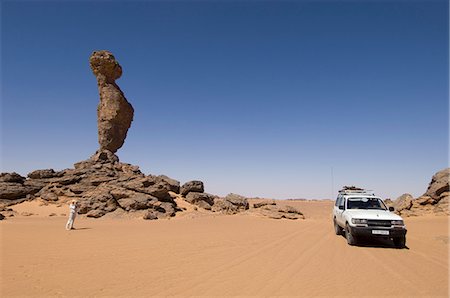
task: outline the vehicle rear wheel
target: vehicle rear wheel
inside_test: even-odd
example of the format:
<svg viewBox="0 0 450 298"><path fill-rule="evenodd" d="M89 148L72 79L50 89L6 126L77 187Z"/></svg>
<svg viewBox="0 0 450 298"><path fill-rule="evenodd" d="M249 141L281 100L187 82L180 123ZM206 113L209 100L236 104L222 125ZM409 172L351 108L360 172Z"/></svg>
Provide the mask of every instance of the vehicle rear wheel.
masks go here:
<svg viewBox="0 0 450 298"><path fill-rule="evenodd" d="M398 248L404 248L406 245L406 237L404 236L400 236L402 237L397 237L393 238L394 245Z"/></svg>
<svg viewBox="0 0 450 298"><path fill-rule="evenodd" d="M355 245L357 241L356 242L356 237L352 235L349 227L347 223L346 225L345 234L347 241L348 244L351 245Z"/></svg>
<svg viewBox="0 0 450 298"><path fill-rule="evenodd" d="M337 224L336 220L334 218L334 224L335 234L338 235L342 235L342 231L343 232L341 227Z"/></svg>

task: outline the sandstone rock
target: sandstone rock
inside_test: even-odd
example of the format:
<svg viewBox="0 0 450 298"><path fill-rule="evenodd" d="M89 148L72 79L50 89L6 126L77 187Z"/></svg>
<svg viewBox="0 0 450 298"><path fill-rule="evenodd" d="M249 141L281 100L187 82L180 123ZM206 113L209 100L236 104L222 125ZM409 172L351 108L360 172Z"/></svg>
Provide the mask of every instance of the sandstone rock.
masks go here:
<svg viewBox="0 0 450 298"><path fill-rule="evenodd" d="M440 171L433 175L432 179L424 196L428 196L435 200L435 201L439 201L439 197L442 193L450 191L449 186L450 172L450 168L446 168L446 169Z"/></svg>
<svg viewBox="0 0 450 298"><path fill-rule="evenodd" d="M212 211L216 212L220 212L226 214L235 214L239 212L239 208L223 198L217 198L214 200L214 204L212 207Z"/></svg>
<svg viewBox="0 0 450 298"><path fill-rule="evenodd" d="M247 198L244 197L236 194L230 193L224 199L232 204L236 206L240 209L246 210L249 209L249 204Z"/></svg>
<svg viewBox="0 0 450 298"><path fill-rule="evenodd" d="M115 164L115 163L119 162L119 160L118 156L113 153L116 151L111 151L105 148L102 148L99 150L93 155L90 158L87 162L89 162L92 164Z"/></svg>
<svg viewBox="0 0 450 298"><path fill-rule="evenodd" d="M267 205L253 210L258 213L257 214L274 219L284 219L282 218L293 220L301 219L305 219L305 217L302 212L293 207L288 205L284 206L272 205Z"/></svg>
<svg viewBox="0 0 450 298"><path fill-rule="evenodd" d="M0 182L0 201L1 199L10 200L15 200L23 198L30 194L34 194L40 190L38 188L29 185L25 185L20 183L4 182Z"/></svg>
<svg viewBox="0 0 450 298"><path fill-rule="evenodd" d="M42 170L36 170L31 172L26 176L31 179L40 179L51 178L56 177L61 175L60 173L56 173L53 169L46 169Z"/></svg>
<svg viewBox="0 0 450 298"><path fill-rule="evenodd" d="M206 201L200 200L201 201L196 201L195 204L197 206L204 209L208 210L212 210L212 206L208 203Z"/></svg>
<svg viewBox="0 0 450 298"><path fill-rule="evenodd" d="M164 175L159 175L161 176L156 176L160 179L165 182L169 189L169 191L171 191L178 194L179 192L180 194L180 182L176 180Z"/></svg>
<svg viewBox="0 0 450 298"><path fill-rule="evenodd" d="M157 215L156 215L155 211L151 210L148 210L145 214L144 212L143 219L148 220L154 220L158 219Z"/></svg>
<svg viewBox="0 0 450 298"><path fill-rule="evenodd" d="M400 213L400 215L402 211L411 209L411 208L413 204L413 199L412 195L408 194L404 194L399 197L393 202L393 206L396 212Z"/></svg>
<svg viewBox="0 0 450 298"><path fill-rule="evenodd" d="M443 196L441 193L442 198L439 201L434 207L433 211L435 214L444 215L450 215L449 202L449 193L447 192L445 192Z"/></svg>
<svg viewBox="0 0 450 298"><path fill-rule="evenodd" d="M159 208L154 208L159 211L158 219L159 218L164 218L171 217L176 215L176 207L174 203L165 202L161 202L158 207Z"/></svg>
<svg viewBox="0 0 450 298"><path fill-rule="evenodd" d="M222 198L215 198L214 200L214 204L212 210L215 212L220 212L226 214L235 214L242 211L249 209L249 204L247 198L244 197L236 194L228 194L226 197Z"/></svg>
<svg viewBox="0 0 450 298"><path fill-rule="evenodd" d="M105 51L94 51L90 58L90 65L93 72L97 79L98 86L100 97L100 102L97 109L98 125L98 133L100 148L101 150L105 149L114 153L123 145L129 128L133 119L134 109L126 99L123 93L115 82L122 74L122 69L111 52Z"/></svg>
<svg viewBox="0 0 450 298"><path fill-rule="evenodd" d="M118 202L121 207L127 211L136 210L141 210L150 208L158 201L157 198L151 196L146 194L142 194L138 193L139 194L135 194L132 196L127 198L119 199Z"/></svg>
<svg viewBox="0 0 450 298"><path fill-rule="evenodd" d="M268 205L276 205L276 203L272 200L270 201L266 201L254 203L253 206L254 208L258 208Z"/></svg>
<svg viewBox="0 0 450 298"><path fill-rule="evenodd" d="M392 200L388 198L389 199L384 199L383 201L385 205L389 208L390 207L394 207L394 201L392 201Z"/></svg>
<svg viewBox="0 0 450 298"><path fill-rule="evenodd" d="M193 192L189 192L186 197L185 200L190 203L196 205L198 205L198 202L203 201L207 203L208 205L212 206L214 203L215 196L207 193ZM204 205L202 202L201 205Z"/></svg>
<svg viewBox="0 0 450 298"><path fill-rule="evenodd" d="M178 181L171 179L163 178L160 176L156 176L150 175L143 178L139 178L127 181L122 184L124 188L131 190L148 194L153 196L163 201L173 202L173 198L170 196L169 191L177 190L176 183Z"/></svg>
<svg viewBox="0 0 450 298"><path fill-rule="evenodd" d="M96 210L91 210L85 215L88 217L98 218L101 217L107 213L103 210L99 209L94 209Z"/></svg>
<svg viewBox="0 0 450 298"><path fill-rule="evenodd" d="M58 200L58 196L55 193L51 192L47 192L43 193L40 197L41 197L41 199L48 201L56 201Z"/></svg>
<svg viewBox="0 0 450 298"><path fill-rule="evenodd" d="M199 181L195 180L193 181L189 181L182 185L180 191L181 195L185 196L189 193L191 192L202 193L204 192L204 186L202 181Z"/></svg>
<svg viewBox="0 0 450 298"><path fill-rule="evenodd" d="M1 173L0 176L0 182L4 182L17 183L23 184L26 178L22 176L15 172L11 173Z"/></svg>

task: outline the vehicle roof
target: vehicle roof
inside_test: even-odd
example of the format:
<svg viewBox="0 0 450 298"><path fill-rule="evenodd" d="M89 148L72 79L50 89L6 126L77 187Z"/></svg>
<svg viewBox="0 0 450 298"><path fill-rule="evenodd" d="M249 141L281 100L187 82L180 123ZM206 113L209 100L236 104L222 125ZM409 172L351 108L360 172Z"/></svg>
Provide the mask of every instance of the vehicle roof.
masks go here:
<svg viewBox="0 0 450 298"><path fill-rule="evenodd" d="M347 197L362 197L379 198L373 193L367 193L362 192L358 193L340 193L340 195Z"/></svg>

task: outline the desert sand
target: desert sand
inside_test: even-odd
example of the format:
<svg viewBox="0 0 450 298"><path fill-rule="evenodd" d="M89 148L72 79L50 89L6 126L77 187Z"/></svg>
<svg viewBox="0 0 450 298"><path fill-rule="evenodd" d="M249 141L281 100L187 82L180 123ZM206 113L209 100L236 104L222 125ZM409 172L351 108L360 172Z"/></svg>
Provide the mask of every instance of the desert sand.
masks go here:
<svg viewBox="0 0 450 298"><path fill-rule="evenodd" d="M1 297L24 296L42 297L55 296L229 296L385 296L406 297L417 296L448 297L449 272L448 259L449 238L448 231L449 216L425 216L404 218L408 229L406 249L395 249L389 242L379 241L367 243L360 246L348 246L344 237L335 235L331 221L332 201L283 201L303 211L306 220L277 220L244 214L226 216L200 212L190 209L171 219L151 221L131 217L123 218L108 216L98 219L78 217L75 223L76 230L65 231L67 207L43 206L37 201L30 201L12 207L19 213L28 212L34 215L10 217L0 222L1 240Z"/></svg>

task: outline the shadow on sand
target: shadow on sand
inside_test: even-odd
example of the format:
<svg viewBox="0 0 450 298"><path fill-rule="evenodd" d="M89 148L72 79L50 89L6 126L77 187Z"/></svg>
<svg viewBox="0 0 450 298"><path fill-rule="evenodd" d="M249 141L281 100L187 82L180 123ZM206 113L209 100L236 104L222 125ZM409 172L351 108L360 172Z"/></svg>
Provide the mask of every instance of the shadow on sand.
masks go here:
<svg viewBox="0 0 450 298"><path fill-rule="evenodd" d="M89 230L93 228L86 227L82 227L80 228L73 228L70 230L77 230L75 231L84 230Z"/></svg>
<svg viewBox="0 0 450 298"><path fill-rule="evenodd" d="M397 247L396 247L391 239L385 238L360 238L355 246L360 247L384 248L389 249L405 249L409 250L410 249L406 244L403 248ZM345 240L346 241L345 235L341 235Z"/></svg>

